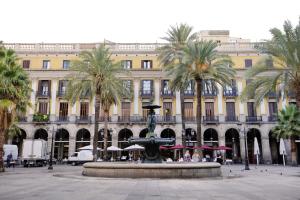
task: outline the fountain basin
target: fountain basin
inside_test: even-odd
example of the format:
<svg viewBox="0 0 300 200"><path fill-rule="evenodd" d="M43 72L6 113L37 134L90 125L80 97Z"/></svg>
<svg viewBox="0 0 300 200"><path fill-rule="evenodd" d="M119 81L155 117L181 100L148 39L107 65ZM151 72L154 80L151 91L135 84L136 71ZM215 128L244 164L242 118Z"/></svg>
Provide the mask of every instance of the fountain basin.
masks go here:
<svg viewBox="0 0 300 200"><path fill-rule="evenodd" d="M110 163L93 162L89 163L85 163L83 166L83 170L82 174L88 176L100 177L119 178L198 178L217 177L221 177L221 165L218 163L161 163L157 164L147 163L137 163L139 164L131 163Z"/></svg>

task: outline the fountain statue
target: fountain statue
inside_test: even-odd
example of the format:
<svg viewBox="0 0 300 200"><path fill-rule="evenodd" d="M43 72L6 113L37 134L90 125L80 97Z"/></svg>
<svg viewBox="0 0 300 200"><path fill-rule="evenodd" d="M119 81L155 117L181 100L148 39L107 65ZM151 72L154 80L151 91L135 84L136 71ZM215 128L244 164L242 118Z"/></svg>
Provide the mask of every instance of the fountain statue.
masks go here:
<svg viewBox="0 0 300 200"><path fill-rule="evenodd" d="M160 108L162 106L154 105L147 105L142 107L144 108L142 109L149 109L149 112L147 120L148 132L145 138L133 138L129 139L129 143L132 144L138 144L142 145L146 148L145 149L144 153L145 157L144 163L161 163L162 161L159 148L162 145L171 145L175 144L175 138L163 138L157 137L157 136L154 131L156 126L156 118L154 109Z"/></svg>

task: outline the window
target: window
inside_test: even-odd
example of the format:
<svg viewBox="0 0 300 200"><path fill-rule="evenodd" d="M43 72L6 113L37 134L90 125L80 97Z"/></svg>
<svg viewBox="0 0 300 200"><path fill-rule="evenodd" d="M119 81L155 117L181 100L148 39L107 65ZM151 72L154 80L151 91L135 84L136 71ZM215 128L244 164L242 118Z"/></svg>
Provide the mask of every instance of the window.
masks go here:
<svg viewBox="0 0 300 200"><path fill-rule="evenodd" d="M152 94L152 80L143 80L142 83L142 94L146 94L148 95Z"/></svg>
<svg viewBox="0 0 300 200"><path fill-rule="evenodd" d="M172 93L169 87L169 80L163 80L162 83L162 93L165 95L171 94Z"/></svg>
<svg viewBox="0 0 300 200"><path fill-rule="evenodd" d="M128 93L132 92L131 91L131 87L132 83L131 85L131 80L123 80L123 87L126 91L127 90Z"/></svg>
<svg viewBox="0 0 300 200"><path fill-rule="evenodd" d="M67 85L68 81L66 80L60 80L59 83L59 94L64 95L66 92Z"/></svg>
<svg viewBox="0 0 300 200"><path fill-rule="evenodd" d="M256 115L256 110L254 106L254 102L247 102L247 104L248 116L253 117L257 116Z"/></svg>
<svg viewBox="0 0 300 200"><path fill-rule="evenodd" d="M152 67L152 60L142 60L142 64L141 68L144 69L151 69Z"/></svg>
<svg viewBox="0 0 300 200"><path fill-rule="evenodd" d="M63 69L69 69L70 65L70 60L63 60Z"/></svg>
<svg viewBox="0 0 300 200"><path fill-rule="evenodd" d="M233 102L226 102L226 112L227 116L226 117L226 121L235 121L235 115L236 117L235 112L235 103Z"/></svg>
<svg viewBox="0 0 300 200"><path fill-rule="evenodd" d="M269 116L273 116L277 115L277 103L275 102L269 102Z"/></svg>
<svg viewBox="0 0 300 200"><path fill-rule="evenodd" d="M48 102L39 102L39 113L42 114L47 114Z"/></svg>
<svg viewBox="0 0 300 200"><path fill-rule="evenodd" d="M189 95L193 95L194 93L194 82L193 81L189 81L188 85L185 90L184 93L184 94Z"/></svg>
<svg viewBox="0 0 300 200"><path fill-rule="evenodd" d="M187 121L188 121L192 120L194 115L193 114L193 103L191 102L184 102L184 116Z"/></svg>
<svg viewBox="0 0 300 200"><path fill-rule="evenodd" d="M80 105L80 117L81 119L86 118L86 120L89 114L89 103L87 102L81 102Z"/></svg>
<svg viewBox="0 0 300 200"><path fill-rule="evenodd" d="M215 82L211 80L204 80L203 83L203 94L216 95L216 89L217 91L215 84Z"/></svg>
<svg viewBox="0 0 300 200"><path fill-rule="evenodd" d="M40 82L40 94L43 96L48 96L49 94L50 88L49 90L49 85L50 85L48 80L43 80L41 81Z"/></svg>
<svg viewBox="0 0 300 200"><path fill-rule="evenodd" d="M131 69L132 67L132 60L123 60L122 59L121 64L124 69Z"/></svg>
<svg viewBox="0 0 300 200"><path fill-rule="evenodd" d="M248 68L252 67L252 59L245 59L245 67Z"/></svg>
<svg viewBox="0 0 300 200"><path fill-rule="evenodd" d="M165 118L167 121L171 120L172 114L172 102L164 102L163 105L163 114Z"/></svg>
<svg viewBox="0 0 300 200"><path fill-rule="evenodd" d="M122 102L121 105L121 110L122 114L121 112L123 119L124 117L128 119L130 118L130 102Z"/></svg>
<svg viewBox="0 0 300 200"><path fill-rule="evenodd" d="M214 103L212 102L206 102L205 105L205 111L206 117L209 117L207 118L212 117L214 116Z"/></svg>
<svg viewBox="0 0 300 200"><path fill-rule="evenodd" d="M43 60L43 69L49 69L50 67L50 60Z"/></svg>
<svg viewBox="0 0 300 200"><path fill-rule="evenodd" d="M62 102L60 103L59 112L59 119L63 121L66 121L68 114L68 103L66 102Z"/></svg>
<svg viewBox="0 0 300 200"><path fill-rule="evenodd" d="M25 69L29 69L30 67L30 60L23 60L23 68Z"/></svg>

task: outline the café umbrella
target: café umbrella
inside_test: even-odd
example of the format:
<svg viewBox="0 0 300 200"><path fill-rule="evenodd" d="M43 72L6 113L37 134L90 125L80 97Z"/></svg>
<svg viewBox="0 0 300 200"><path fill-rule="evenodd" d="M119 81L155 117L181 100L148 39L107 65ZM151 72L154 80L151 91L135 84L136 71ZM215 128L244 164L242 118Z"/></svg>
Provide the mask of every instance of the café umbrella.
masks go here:
<svg viewBox="0 0 300 200"><path fill-rule="evenodd" d="M88 146L84 146L80 148L77 149L81 150L93 150L93 146L91 145L86 145ZM97 147L97 150L101 150L101 148Z"/></svg>
<svg viewBox="0 0 300 200"><path fill-rule="evenodd" d="M283 164L285 167L285 159L286 151L285 144L283 138L280 138L280 147L279 145L280 155L284 156L283 157Z"/></svg>
<svg viewBox="0 0 300 200"><path fill-rule="evenodd" d="M128 147L127 146L124 150L132 151L137 150L144 150L145 148L144 147L137 144L133 144L135 145L132 145Z"/></svg>
<svg viewBox="0 0 300 200"><path fill-rule="evenodd" d="M258 141L256 137L254 137L254 155L256 155L257 162L257 166L259 163L259 159L260 151Z"/></svg>

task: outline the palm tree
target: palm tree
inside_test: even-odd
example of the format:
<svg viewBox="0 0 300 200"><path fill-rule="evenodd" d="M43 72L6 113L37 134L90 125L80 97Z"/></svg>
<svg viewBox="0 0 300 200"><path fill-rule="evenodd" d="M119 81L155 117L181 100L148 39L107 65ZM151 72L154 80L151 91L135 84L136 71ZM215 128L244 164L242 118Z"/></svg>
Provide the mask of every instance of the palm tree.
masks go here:
<svg viewBox="0 0 300 200"><path fill-rule="evenodd" d="M0 52L0 172L4 172L3 151L3 147L5 138L9 132L12 132L12 130L16 130L15 122L16 112L25 112L26 108L29 104L29 95L31 90L30 86L30 82L27 73L22 69L18 63L17 64L18 59L14 51L3 47L1 47Z"/></svg>
<svg viewBox="0 0 300 200"><path fill-rule="evenodd" d="M196 115L197 121L197 145L201 147L201 120L202 110L201 106L202 94L202 84L204 80L209 80L214 81L222 85L230 84L235 75L235 70L231 67L233 63L229 57L219 54L216 49L218 43L211 41L202 41L189 42L183 52L182 62L173 64L168 66L167 70L169 75L172 77L172 80L176 86L178 80L181 85L181 80L193 80L196 82L197 92L197 111Z"/></svg>
<svg viewBox="0 0 300 200"><path fill-rule="evenodd" d="M188 42L192 41L196 39L196 33L192 33L193 28L190 26L186 24L179 24L181 25L172 26L168 29L167 33L167 37L163 37L162 40L163 39L168 42L168 43L160 48L159 49L159 57L158 57L160 61L162 66L166 69L167 66L173 66L173 64L177 62L181 63L182 61L183 54L183 50ZM182 126L183 135L185 136L185 127L184 104L184 91L186 88L188 84L188 80L183 80L185 79L178 78L177 81L171 81L170 88L174 91L180 91L181 108ZM185 146L186 141L184 137L183 140L183 145Z"/></svg>
<svg viewBox="0 0 300 200"><path fill-rule="evenodd" d="M292 163L295 164L297 163L296 152L297 152L296 147L295 138L296 136L300 136L300 112L295 105L290 105L285 108L286 109L281 110L279 114L278 115L278 123L273 129L273 134L278 138L290 138L291 142Z"/></svg>
<svg viewBox="0 0 300 200"><path fill-rule="evenodd" d="M276 89L282 90L285 96L292 91L296 97L297 107L300 108L300 18L299 23L294 29L290 21L285 21L283 26L284 30L283 32L276 28L271 29L272 39L259 46L258 48L261 52L269 55L271 57L267 57L259 62L252 68L246 72L246 78L254 78L250 84L245 88L242 94L242 99L246 99L253 98L255 92L255 100L256 104L262 101L264 97L266 97L270 91L276 91Z"/></svg>
<svg viewBox="0 0 300 200"><path fill-rule="evenodd" d="M121 80L115 76L119 73L124 72L123 68L122 68L120 63L113 62L111 58L111 54L108 49L104 45L100 45L99 47L91 51L84 51L80 53L79 57L80 59L72 62L71 68L75 73L69 82L67 92L67 99L71 100L72 103L74 103L81 98L88 96L91 102L95 97L95 113L94 122L95 120L94 133L93 150L94 160L98 159L97 158L97 152L99 121L100 105L101 103L105 114L104 141L104 157L106 160L107 152L107 134L108 114L109 108L113 102L114 103L118 102L119 98L123 93Z"/></svg>

